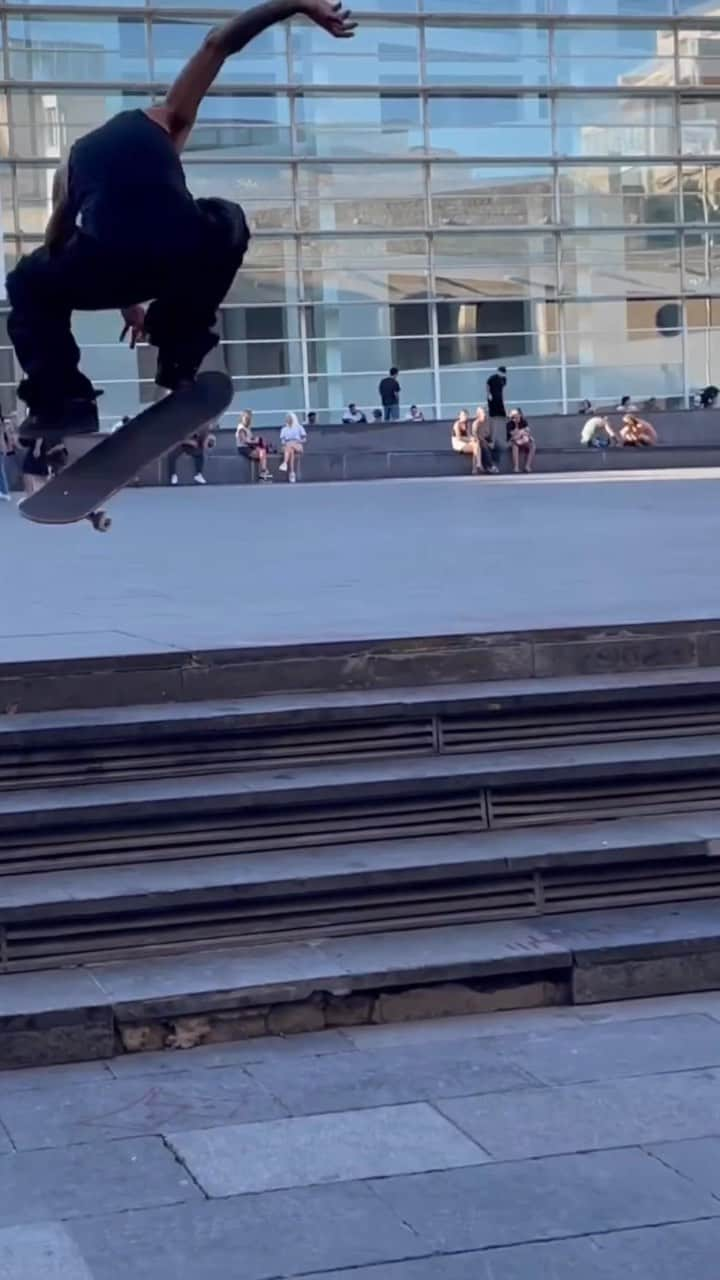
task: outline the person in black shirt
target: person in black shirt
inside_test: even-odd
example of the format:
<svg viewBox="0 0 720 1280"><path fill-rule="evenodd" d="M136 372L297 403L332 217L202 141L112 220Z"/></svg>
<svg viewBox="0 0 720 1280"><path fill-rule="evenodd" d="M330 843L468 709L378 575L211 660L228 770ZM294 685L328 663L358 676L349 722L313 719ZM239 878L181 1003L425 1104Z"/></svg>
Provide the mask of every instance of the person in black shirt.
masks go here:
<svg viewBox="0 0 720 1280"><path fill-rule="evenodd" d="M268 0L209 31L200 47L180 73L161 104L122 112L75 142L66 165L57 170L53 190L53 210L42 247L22 258L7 278L8 332L25 376L17 392L30 411L22 426L23 437L61 436L65 430L98 430L97 391L79 369L80 354L70 329L73 310L121 309L131 346L142 337L158 348L157 383L171 390L193 379L205 355L220 341L214 330L217 309L228 291L248 247L250 235L241 206L223 199L192 199L180 159L202 102L227 60L269 27L294 15L303 14L336 38L351 38L357 25L343 5L332 0ZM141 304L152 298L147 313Z"/></svg>
<svg viewBox="0 0 720 1280"><path fill-rule="evenodd" d="M489 377L486 384L487 390L488 412L491 418L497 417L506 418L507 416L504 400L504 391L507 384L506 367L500 366L495 374Z"/></svg>
<svg viewBox="0 0 720 1280"><path fill-rule="evenodd" d="M400 399L401 387L397 379L398 370L395 366L389 370L389 375L381 380L378 390L383 408L385 422L400 420Z"/></svg>

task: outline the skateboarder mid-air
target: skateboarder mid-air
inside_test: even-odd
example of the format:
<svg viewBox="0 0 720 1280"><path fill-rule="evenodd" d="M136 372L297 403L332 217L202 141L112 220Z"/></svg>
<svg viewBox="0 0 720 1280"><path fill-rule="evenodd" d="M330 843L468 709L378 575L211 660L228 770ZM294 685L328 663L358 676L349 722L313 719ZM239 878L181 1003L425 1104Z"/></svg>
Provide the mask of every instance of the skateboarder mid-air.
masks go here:
<svg viewBox="0 0 720 1280"><path fill-rule="evenodd" d="M98 431L97 391L79 369L80 352L70 330L73 310L121 309L131 344L142 337L158 348L157 384L172 390L193 379L204 357L219 342L214 327L217 309L227 293L248 246L250 235L241 206L223 199L192 199L180 159L201 103L227 59L272 25L295 15L305 15L337 39L353 36L356 25L347 9L333 0L268 0L209 32L159 105L122 112L76 142L55 177L52 212L42 247L21 259L6 281L10 307L8 331L24 376L17 393L30 412L21 427L24 438Z"/></svg>

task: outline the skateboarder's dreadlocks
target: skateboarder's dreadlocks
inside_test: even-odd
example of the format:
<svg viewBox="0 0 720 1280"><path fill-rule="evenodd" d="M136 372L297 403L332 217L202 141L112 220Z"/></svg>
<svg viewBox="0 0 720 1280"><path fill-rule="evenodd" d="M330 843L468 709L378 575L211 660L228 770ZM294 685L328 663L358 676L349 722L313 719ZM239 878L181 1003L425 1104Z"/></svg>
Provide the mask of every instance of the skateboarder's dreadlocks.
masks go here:
<svg viewBox="0 0 720 1280"><path fill-rule="evenodd" d="M25 377L17 390L30 412L23 425L23 436L98 430L97 392L78 367L80 354L71 332L72 311L121 308L131 343L143 336L158 349L157 384L172 389L194 377L203 358L219 341L213 330L217 309L229 289L251 237L240 205L221 199L193 199L187 188L180 156L195 121L200 104L228 57L241 51L257 34L294 15L303 14L338 39L352 37L356 24L342 4L328 0L269 0L210 32L159 105L120 113L73 144L67 164L55 174L53 209L42 247L21 259L6 281L11 308L7 327ZM147 312L140 304L152 300Z"/></svg>

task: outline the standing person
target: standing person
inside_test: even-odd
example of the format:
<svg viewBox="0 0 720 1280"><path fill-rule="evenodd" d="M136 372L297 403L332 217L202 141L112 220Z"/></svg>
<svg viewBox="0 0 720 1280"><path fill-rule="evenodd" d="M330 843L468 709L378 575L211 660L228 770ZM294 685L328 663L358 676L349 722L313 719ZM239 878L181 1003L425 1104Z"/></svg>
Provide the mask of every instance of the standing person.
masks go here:
<svg viewBox="0 0 720 1280"><path fill-rule="evenodd" d="M398 369L393 366L386 377L381 380L378 389L383 408L384 422L400 420L400 401L401 387L398 380Z"/></svg>
<svg viewBox="0 0 720 1280"><path fill-rule="evenodd" d="M188 189L180 157L196 119L199 107L227 60L267 29L294 15L303 14L336 38L351 38L356 26L347 10L332 0L268 0L209 31L160 104L122 112L74 143L67 164L58 169L53 186L53 210L42 247L23 257L7 278L8 332L24 374L17 392L30 411L23 425L23 439L98 430L97 391L79 369L80 353L71 331L72 311L120 307L131 346L144 337L158 349L157 384L171 390L194 378L204 357L220 341L214 329L217 309L228 291L249 244L250 234L241 206L223 199L193 199ZM147 313L141 304L152 298Z"/></svg>
<svg viewBox="0 0 720 1280"><path fill-rule="evenodd" d="M177 463L180 457L184 454L192 459L194 472L193 477L193 482L202 486L207 484L204 474L206 451L215 446L215 437L211 430L210 426L206 426L192 433L178 446L170 452L168 456L170 475L170 484L174 486L179 483L177 472Z"/></svg>
<svg viewBox="0 0 720 1280"><path fill-rule="evenodd" d="M504 397L505 389L507 385L507 370L505 366L499 366L497 372L488 378L486 385L487 392L488 412L490 417L507 418Z"/></svg>
<svg viewBox="0 0 720 1280"><path fill-rule="evenodd" d="M251 410L245 410L241 414L235 436L237 452L239 456L244 456L250 461L258 464L259 479L264 482L270 482L272 478L267 462L269 449L263 438L254 434L252 426L253 416Z"/></svg>
<svg viewBox="0 0 720 1280"><path fill-rule="evenodd" d="M288 479L290 483L296 483L296 463L303 453L307 435L296 414L291 412L286 415L285 422L280 434L280 440L283 451L283 460L278 469L283 472L288 472Z"/></svg>

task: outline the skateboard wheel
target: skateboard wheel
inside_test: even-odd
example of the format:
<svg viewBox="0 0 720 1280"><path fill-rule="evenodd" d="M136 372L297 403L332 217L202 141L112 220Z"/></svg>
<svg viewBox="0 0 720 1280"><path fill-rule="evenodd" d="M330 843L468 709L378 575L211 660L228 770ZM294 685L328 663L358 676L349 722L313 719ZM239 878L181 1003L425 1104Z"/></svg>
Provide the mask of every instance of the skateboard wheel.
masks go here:
<svg viewBox="0 0 720 1280"><path fill-rule="evenodd" d="M92 525L95 530L101 532L105 532L110 530L112 523L112 518L103 511L98 511L91 514L89 518Z"/></svg>

